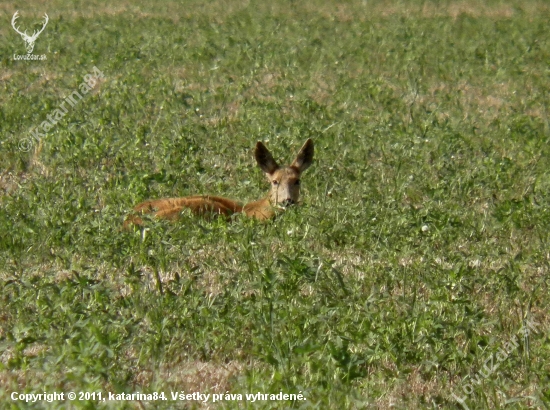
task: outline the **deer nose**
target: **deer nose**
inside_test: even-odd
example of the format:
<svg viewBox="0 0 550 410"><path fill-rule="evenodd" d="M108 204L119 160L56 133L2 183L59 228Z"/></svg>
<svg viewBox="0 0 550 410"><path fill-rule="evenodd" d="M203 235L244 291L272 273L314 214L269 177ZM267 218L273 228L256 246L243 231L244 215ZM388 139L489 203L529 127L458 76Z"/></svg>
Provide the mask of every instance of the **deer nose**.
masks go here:
<svg viewBox="0 0 550 410"><path fill-rule="evenodd" d="M285 199L282 203L282 204L284 207L288 207L294 204L295 202L295 201L289 198L287 199Z"/></svg>

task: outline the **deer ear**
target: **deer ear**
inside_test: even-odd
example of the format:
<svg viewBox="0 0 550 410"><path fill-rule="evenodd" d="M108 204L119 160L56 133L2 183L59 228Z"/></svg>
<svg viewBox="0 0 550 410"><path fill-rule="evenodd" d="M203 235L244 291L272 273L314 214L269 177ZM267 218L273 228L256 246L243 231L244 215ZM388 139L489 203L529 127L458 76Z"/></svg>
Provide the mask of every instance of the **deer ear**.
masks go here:
<svg viewBox="0 0 550 410"><path fill-rule="evenodd" d="M300 173L304 171L311 165L313 161L314 151L314 145L312 140L308 139L304 144L300 150L297 156L291 165L291 167L298 169Z"/></svg>
<svg viewBox="0 0 550 410"><path fill-rule="evenodd" d="M280 167L273 158L272 155L262 142L258 141L255 148L255 158L259 167L267 174L273 174Z"/></svg>

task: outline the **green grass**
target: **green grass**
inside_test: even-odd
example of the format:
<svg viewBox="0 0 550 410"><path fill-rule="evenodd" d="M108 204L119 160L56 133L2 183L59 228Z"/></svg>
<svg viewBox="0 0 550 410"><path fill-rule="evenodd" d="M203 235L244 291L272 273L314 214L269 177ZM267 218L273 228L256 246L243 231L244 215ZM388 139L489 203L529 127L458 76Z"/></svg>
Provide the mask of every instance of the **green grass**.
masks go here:
<svg viewBox="0 0 550 410"><path fill-rule="evenodd" d="M519 340L517 348L465 398L470 409L547 408L550 397L549 281L550 210L549 35L550 6L542 1L437 2L421 1L276 2L204 1L105 4L101 2L29 2L19 6L21 28L30 30L46 11L51 22L36 41L34 54L47 54L47 61L13 61L13 54L25 54L24 43L8 24L16 8L1 4L0 117L0 400L13 408L97 408L97 402L25 403L10 401L11 392L125 392L280 393L304 393L307 401L285 402L219 401L207 408L395 408L463 409L451 395L465 396L463 387L490 363L486 361L518 333L525 318L537 321L539 331ZM307 137L316 141L315 164L303 175L303 205L266 224L238 217L234 222L197 220L186 214L179 223L151 222L147 231L124 232L120 228L126 214L144 199L207 193L254 201L267 192L267 183L251 157L255 141L262 140L280 161L290 161ZM19 149L22 140L73 92L96 65L106 76L28 153ZM103 402L99 408L206 408L194 402Z"/></svg>

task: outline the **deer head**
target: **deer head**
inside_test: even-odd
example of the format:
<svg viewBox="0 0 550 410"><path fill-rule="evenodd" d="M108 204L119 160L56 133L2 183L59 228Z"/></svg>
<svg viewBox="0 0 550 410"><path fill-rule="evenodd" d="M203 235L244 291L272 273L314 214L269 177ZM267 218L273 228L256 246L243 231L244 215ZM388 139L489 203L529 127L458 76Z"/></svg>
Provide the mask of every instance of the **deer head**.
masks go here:
<svg viewBox="0 0 550 410"><path fill-rule="evenodd" d="M286 167L279 166L267 148L260 142L257 143L255 151L255 157L258 165L264 172L271 184L271 188L268 197L270 203L274 206L285 208L298 202L300 194L300 175L313 163L314 149L314 145L312 140L308 139L302 147L298 154L290 166Z"/></svg>
<svg viewBox="0 0 550 410"><path fill-rule="evenodd" d="M22 32L17 28L15 24L18 17L18 11L16 11L12 19L12 26L17 33L21 35L26 44L26 49L28 54L31 54L34 48L35 42L38 37L45 28L49 20L49 16L45 13L43 27L39 30L34 32L31 36L27 35L26 31Z"/></svg>

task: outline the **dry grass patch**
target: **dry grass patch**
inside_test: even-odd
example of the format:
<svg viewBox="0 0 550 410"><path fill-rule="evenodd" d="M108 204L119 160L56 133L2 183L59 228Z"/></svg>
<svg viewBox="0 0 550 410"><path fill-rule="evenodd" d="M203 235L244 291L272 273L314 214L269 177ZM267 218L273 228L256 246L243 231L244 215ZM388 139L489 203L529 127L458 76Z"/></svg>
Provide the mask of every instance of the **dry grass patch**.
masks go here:
<svg viewBox="0 0 550 410"><path fill-rule="evenodd" d="M486 17L494 19L509 19L521 13L532 16L550 11L550 7L545 1L531 1L527 3L516 1L491 4L478 0L467 0L442 4L435 2L424 2L417 4L406 2L393 2L357 0L344 4L336 4L319 1L291 4L282 2L266 4L253 4L248 0L214 1L205 3L198 1L182 3L174 1L163 2L162 6L145 4L126 0L115 5L104 1L93 1L79 6L78 10L70 6L63 0L55 0L48 4L50 18L55 18L59 16L91 19L101 15L114 16L130 16L134 18L167 18L178 24L183 19L190 19L199 16L207 16L219 24L225 23L228 17L247 9L254 9L261 13L286 16L293 15L317 15L340 22L364 21L377 17L386 17L396 15L427 18L448 17L456 19L462 15L474 17ZM30 0L22 10L34 17L41 16L42 10L46 7L41 0ZM14 11L12 4L0 5L0 16L7 17L12 15ZM10 30L9 26L2 30Z"/></svg>

